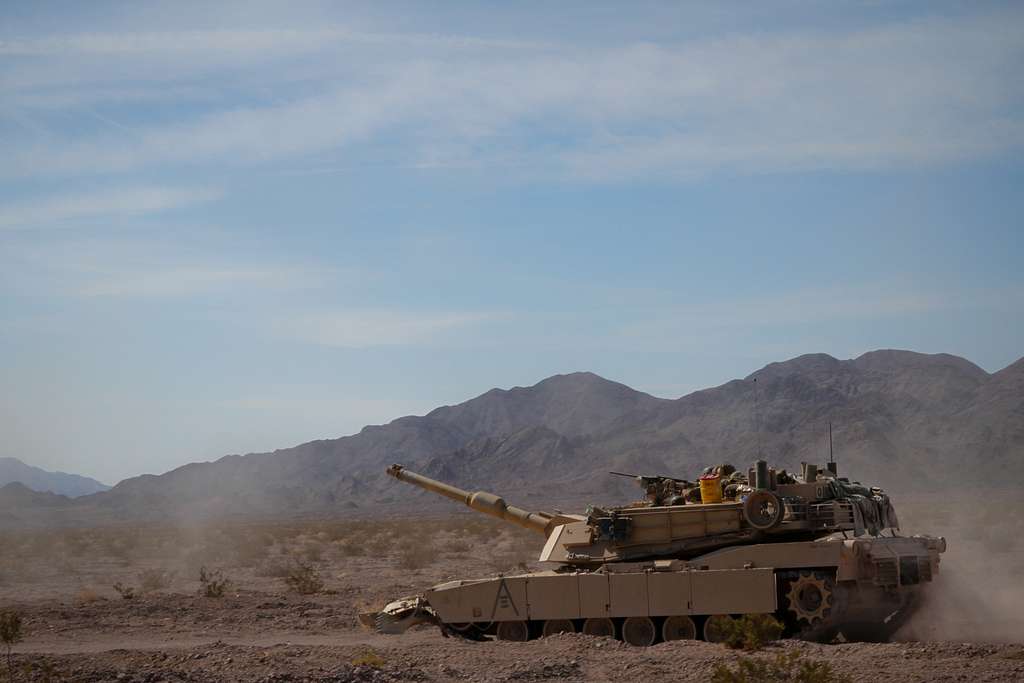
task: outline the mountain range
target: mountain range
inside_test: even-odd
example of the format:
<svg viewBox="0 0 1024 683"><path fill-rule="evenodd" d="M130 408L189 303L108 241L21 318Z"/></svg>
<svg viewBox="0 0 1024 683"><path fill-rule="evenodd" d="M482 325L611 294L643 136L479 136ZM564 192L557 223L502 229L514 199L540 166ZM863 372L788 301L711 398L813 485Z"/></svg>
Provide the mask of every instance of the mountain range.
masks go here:
<svg viewBox="0 0 1024 683"><path fill-rule="evenodd" d="M796 468L801 461L822 463L829 457L828 424L832 423L834 450L842 474L890 489L934 490L962 485L1011 485L1024 475L1024 358L992 375L959 356L882 349L848 361L817 353L767 365L749 376L672 400L657 398L587 372L553 376L529 387L494 389L458 405L440 407L423 416L409 416L341 438L311 442L270 453L227 456L211 463L193 463L158 476L146 475L122 481L110 490L74 499L54 497L29 503L25 492L0 489L0 524L59 524L111 520L156 520L213 516L243 518L382 514L389 511L439 509L451 504L386 477L382 470L393 461L467 488L491 490L514 502L545 508L573 509L589 502L620 502L638 496L631 480L608 475L609 470L694 478L705 465L728 462L744 468L760 456L781 467Z"/></svg>
<svg viewBox="0 0 1024 683"><path fill-rule="evenodd" d="M0 487L13 482L17 482L32 490L39 492L47 492L72 497L76 497L108 490L110 487L94 479L78 475L61 472L51 472L27 464L18 459L11 457L0 457Z"/></svg>

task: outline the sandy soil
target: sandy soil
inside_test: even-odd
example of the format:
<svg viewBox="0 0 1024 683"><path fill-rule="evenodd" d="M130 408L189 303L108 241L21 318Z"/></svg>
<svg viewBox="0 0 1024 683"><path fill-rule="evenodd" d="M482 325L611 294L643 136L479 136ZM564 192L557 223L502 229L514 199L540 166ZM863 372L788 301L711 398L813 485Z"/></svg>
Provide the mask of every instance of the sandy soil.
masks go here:
<svg viewBox="0 0 1024 683"><path fill-rule="evenodd" d="M659 680L708 681L716 664L734 664L742 654L702 642L674 642L641 649L606 639L567 634L525 643L473 642L443 638L437 629L427 626L397 637L368 633L357 624L358 612L449 578L481 576L514 569L532 568L540 538L483 518L459 515L441 520L348 521L182 527L115 528L0 534L0 610L15 610L24 617L24 639L14 649L15 680L124 681L428 681ZM946 505L938 519L946 528L929 527L935 506L927 502L900 511L921 530L949 535L950 549L932 600L894 643L820 645L785 641L752 656L774 658L778 653L799 650L805 660L830 662L836 672L859 681L1024 681L1024 604L1019 579L1024 573L1024 546L1017 539L1021 511L950 514ZM232 584L222 598L202 597L197 573L202 566L219 568ZM324 585L315 594L301 595L285 582L301 567L311 568ZM133 590L133 598L123 599L113 584Z"/></svg>
<svg viewBox="0 0 1024 683"><path fill-rule="evenodd" d="M741 654L703 642L673 642L640 649L613 640L579 635L561 635L528 643L478 643L444 638L433 628L414 631L401 636L385 636L341 628L330 634L302 632L233 632L224 628L225 637L180 635L162 641L159 629L151 632L136 627L131 633L85 638L51 633L20 649L13 659L21 680L128 681L493 681L538 681L562 679L584 681L659 680L708 681L716 664L734 664ZM918 643L818 645L785 641L753 656L769 658L797 648L810 661L825 661L857 681L1024 681L1024 646L953 643Z"/></svg>

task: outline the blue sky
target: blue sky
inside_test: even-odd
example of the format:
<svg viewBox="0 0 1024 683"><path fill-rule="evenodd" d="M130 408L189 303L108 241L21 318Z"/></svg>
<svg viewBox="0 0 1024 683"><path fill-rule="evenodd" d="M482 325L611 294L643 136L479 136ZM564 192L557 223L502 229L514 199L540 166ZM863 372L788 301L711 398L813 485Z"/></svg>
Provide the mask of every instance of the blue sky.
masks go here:
<svg viewBox="0 0 1024 683"><path fill-rule="evenodd" d="M587 370L671 398L747 374L768 362L816 351L844 358L889 347L961 354L993 372L1024 355L1024 276L1021 269L1024 196L1024 10L1015 3L566 3L222 4L176 3L6 3L0 13L0 455L113 480L231 453L272 450L463 400L496 386L528 385L554 373Z"/></svg>

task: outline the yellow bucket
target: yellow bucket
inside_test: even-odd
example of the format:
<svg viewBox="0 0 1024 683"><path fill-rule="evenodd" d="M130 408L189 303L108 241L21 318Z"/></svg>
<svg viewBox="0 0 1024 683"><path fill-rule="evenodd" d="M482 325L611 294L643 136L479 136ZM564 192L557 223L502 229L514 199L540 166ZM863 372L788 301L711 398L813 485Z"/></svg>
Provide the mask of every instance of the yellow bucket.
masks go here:
<svg viewBox="0 0 1024 683"><path fill-rule="evenodd" d="M722 489L720 477L717 475L705 475L699 478L699 483L702 503L722 503Z"/></svg>

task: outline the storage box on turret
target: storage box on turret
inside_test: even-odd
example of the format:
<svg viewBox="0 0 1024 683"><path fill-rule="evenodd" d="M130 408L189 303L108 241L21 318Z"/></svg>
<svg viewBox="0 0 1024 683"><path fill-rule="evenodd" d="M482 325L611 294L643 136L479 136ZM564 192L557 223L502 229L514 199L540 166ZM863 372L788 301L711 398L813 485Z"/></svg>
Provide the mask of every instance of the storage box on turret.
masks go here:
<svg viewBox="0 0 1024 683"><path fill-rule="evenodd" d="M778 484L775 490L778 495L784 498L797 497L808 501L823 500L829 498L829 486L827 480L820 480L810 483Z"/></svg>

